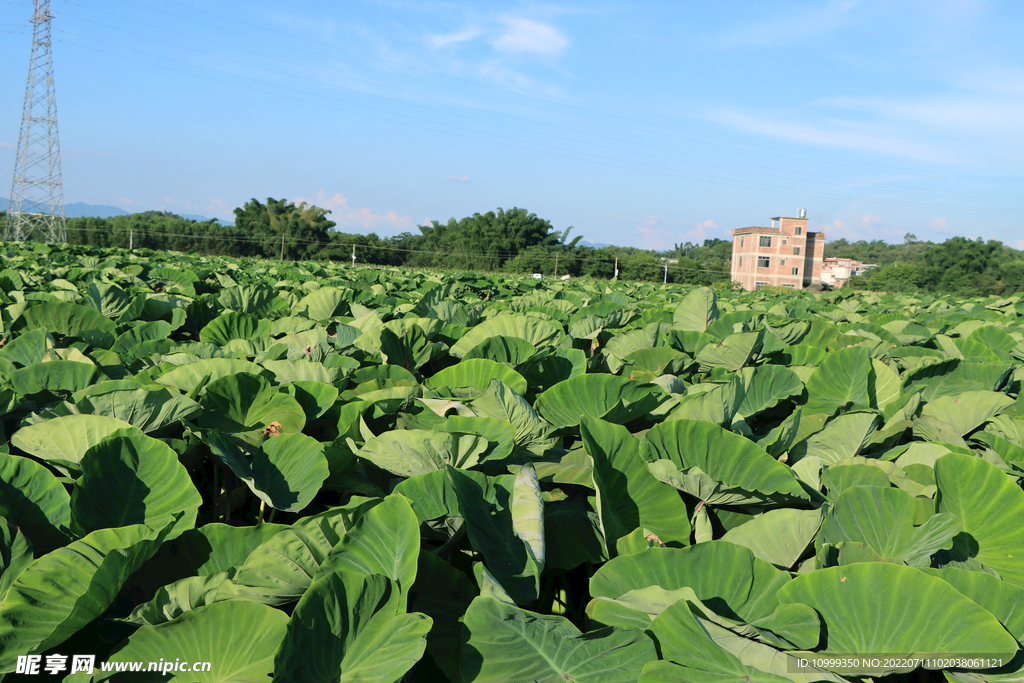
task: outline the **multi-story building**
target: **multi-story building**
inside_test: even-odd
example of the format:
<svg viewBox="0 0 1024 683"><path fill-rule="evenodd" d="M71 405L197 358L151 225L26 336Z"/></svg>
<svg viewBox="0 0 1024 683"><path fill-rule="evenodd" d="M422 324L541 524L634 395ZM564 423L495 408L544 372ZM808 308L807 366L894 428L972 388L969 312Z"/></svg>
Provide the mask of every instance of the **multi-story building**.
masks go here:
<svg viewBox="0 0 1024 683"><path fill-rule="evenodd" d="M733 241L731 278L745 289L752 290L767 286L784 287L802 289L812 284L820 284L825 236L822 232L807 232L806 209L799 209L799 217L776 217L771 219L772 227L752 226L733 230Z"/></svg>

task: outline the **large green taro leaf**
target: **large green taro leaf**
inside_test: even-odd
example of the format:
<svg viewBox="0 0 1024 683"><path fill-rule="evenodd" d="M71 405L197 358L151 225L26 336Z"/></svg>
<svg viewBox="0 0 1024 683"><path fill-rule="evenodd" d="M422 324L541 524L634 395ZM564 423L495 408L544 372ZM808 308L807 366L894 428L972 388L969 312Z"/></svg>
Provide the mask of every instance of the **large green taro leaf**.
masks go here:
<svg viewBox="0 0 1024 683"><path fill-rule="evenodd" d="M408 591L415 582L420 541L418 520L407 499L403 495L393 494L386 497L382 502L366 512L333 548L323 562L314 578L314 582L332 572L341 571L384 576L393 581L399 594L395 596L400 609L404 612L407 604Z"/></svg>
<svg viewBox="0 0 1024 683"><path fill-rule="evenodd" d="M344 536L353 523L350 510L335 509L313 516L304 518L272 536L250 552L231 578L219 589L218 600L247 600L272 605L281 605L295 602L312 583L312 579L331 550Z"/></svg>
<svg viewBox="0 0 1024 683"><path fill-rule="evenodd" d="M928 567L933 554L942 549L953 548L953 537L962 530L957 516L947 513L934 514L918 527L914 527L915 515L915 504L910 494L898 488L855 485L843 490L822 527L821 541L835 545L839 543L862 543L866 546L863 550L866 554L859 557L873 561L903 563L915 567ZM844 564L843 553L841 549L840 562Z"/></svg>
<svg viewBox="0 0 1024 683"><path fill-rule="evenodd" d="M342 572L331 573L315 581L296 606L275 659L273 680L288 683L321 683L327 681L397 682L422 656L433 620L422 614L408 614L398 605L396 585L384 576Z"/></svg>
<svg viewBox="0 0 1024 683"><path fill-rule="evenodd" d="M512 424L515 429L515 453L520 454L542 455L546 450L556 444L557 440L544 437L550 428L548 423L539 417L533 406L520 395L499 380L492 380L489 386L481 396L473 401L472 410L478 416L504 420Z"/></svg>
<svg viewBox="0 0 1024 683"><path fill-rule="evenodd" d="M817 534L822 522L822 512L818 510L802 510L791 508L781 508L763 513L744 523L730 530L721 539L747 548L758 558L784 569L793 568L812 542Z"/></svg>
<svg viewBox="0 0 1024 683"><path fill-rule="evenodd" d="M674 681L692 683L726 683L730 681L744 681L750 683L789 683L790 679L756 669L741 662L736 656L720 647L694 615L685 600L680 600L669 607L651 622L648 630L659 646L663 661L649 663L644 668L640 683L670 683Z"/></svg>
<svg viewBox="0 0 1024 683"><path fill-rule="evenodd" d="M12 435L11 443L23 451L77 474L81 471L80 462L86 451L118 430L122 430L121 435L142 434L141 430L121 420L101 415L75 414L55 418L21 428Z"/></svg>
<svg viewBox="0 0 1024 683"><path fill-rule="evenodd" d="M443 396L460 397L476 397L488 388L492 379L500 380L518 394L525 394L527 390L527 382L518 372L501 363L482 358L477 358L462 361L438 372L424 382L425 386ZM472 389L467 393L465 389Z"/></svg>
<svg viewBox="0 0 1024 683"><path fill-rule="evenodd" d="M53 339L45 329L37 329L24 332L0 348L0 358L11 362L14 366L23 368L38 364L49 358L50 350L54 343Z"/></svg>
<svg viewBox="0 0 1024 683"><path fill-rule="evenodd" d="M104 415L122 420L147 433L155 431L169 424L187 418L200 410L200 405L187 397L165 388L149 389L140 387L131 389L118 389L98 393L88 392L75 400L75 412L87 414Z"/></svg>
<svg viewBox="0 0 1024 683"><path fill-rule="evenodd" d="M265 683L273 671L274 655L285 636L289 616L278 610L264 605L242 601L211 604L185 613L175 620L155 626L144 626L122 643L107 660L112 662L157 661L173 652L187 653L187 662L211 662L211 669L207 672L174 672L158 675L153 679L140 678L140 674L101 673L96 680L132 681L153 680L183 683Z"/></svg>
<svg viewBox="0 0 1024 683"><path fill-rule="evenodd" d="M488 477L476 472L458 470L449 467L448 472L461 514L465 519L471 546L483 555L487 569L518 604L526 605L537 599L542 568L526 542L516 533L512 517L512 476Z"/></svg>
<svg viewBox="0 0 1024 683"><path fill-rule="evenodd" d="M565 618L531 613L491 598L479 597L473 601L465 615L464 626L468 639L460 654L460 670L464 683L505 683L511 679L541 683L563 683L573 681L592 683L631 683L637 680L644 664L657 658L653 642L639 631L606 629L583 634Z"/></svg>
<svg viewBox="0 0 1024 683"><path fill-rule="evenodd" d="M707 345L698 352L695 359L699 364L701 371L708 371L714 368L720 368L731 371L737 371L749 363L760 350L764 341L764 329L753 332L744 332L727 335L721 342Z"/></svg>
<svg viewBox="0 0 1024 683"><path fill-rule="evenodd" d="M691 468L697 468L714 482L752 494L758 494L766 498L779 495L808 500L809 498L790 468L778 462L755 444L744 437L732 433L715 424L691 420L675 420L657 425L648 432L641 443L641 454L648 463L664 460L670 461L680 473L686 474Z"/></svg>
<svg viewBox="0 0 1024 683"><path fill-rule="evenodd" d="M21 529L40 554L67 543L69 539L66 530L70 523L70 499L64 487L51 472L31 459L14 455L0 454L0 516Z"/></svg>
<svg viewBox="0 0 1024 683"><path fill-rule="evenodd" d="M746 370L749 375L744 377L745 391L737 413L744 418L750 417L774 407L781 401L798 394L802 391L803 385L796 373L785 367L774 365L764 365L756 368L752 371Z"/></svg>
<svg viewBox="0 0 1024 683"><path fill-rule="evenodd" d="M298 512L304 509L317 494L330 473L328 462L324 454L324 445L312 437L299 433L286 433L264 440L258 448L212 429L206 436L211 451L219 458L252 490L254 494L273 508L289 512Z"/></svg>
<svg viewBox="0 0 1024 683"><path fill-rule="evenodd" d="M8 379L16 392L24 396L36 394L46 391L53 393L73 393L91 385L99 372L97 366L70 360L54 360L16 370L8 375Z"/></svg>
<svg viewBox="0 0 1024 683"><path fill-rule="evenodd" d="M69 337L82 339L92 346L99 348L109 348L114 342L116 331L115 323L98 311L90 307L64 302L49 302L29 307L21 316L29 329L43 328L53 333Z"/></svg>
<svg viewBox="0 0 1024 683"><path fill-rule="evenodd" d="M44 651L61 643L107 610L126 581L158 548L169 528L158 532L146 526L137 525L115 529L102 529L40 557L21 573L10 588L0 613L0 671L13 671L18 655Z"/></svg>
<svg viewBox="0 0 1024 683"><path fill-rule="evenodd" d="M775 644L785 645L786 641L802 648L814 648L819 642L819 623L812 610L783 607L776 594L791 580L789 574L756 557L746 548L723 541L710 541L681 549L653 547L628 555L621 555L605 564L591 579L590 592L596 599L623 603L656 605L656 609L648 613L651 618L676 600L672 593L688 588L709 609L725 619L745 623L755 627L760 634Z"/></svg>
<svg viewBox="0 0 1024 683"><path fill-rule="evenodd" d="M996 571L1004 581L1024 587L1024 525L1006 521L1024 519L1024 493L1016 483L994 465L982 459L957 453L948 453L935 462L935 477L938 490L936 497L936 511L953 513L960 521L964 530L973 540L971 555L975 560Z"/></svg>
<svg viewBox="0 0 1024 683"><path fill-rule="evenodd" d="M416 582L409 593L409 609L429 615L433 623L427 638L426 652L451 681L459 681L458 664L463 616L478 593L477 587L460 571L430 552L422 552L419 556Z"/></svg>
<svg viewBox="0 0 1024 683"><path fill-rule="evenodd" d="M346 300L349 294L348 290L331 287L321 287L302 298L298 303L294 305L292 311L294 316L302 316L314 320L325 320L334 316L338 309L340 304Z"/></svg>
<svg viewBox="0 0 1024 683"><path fill-rule="evenodd" d="M929 576L913 568L886 563L868 562L819 570L798 576L779 591L778 597L782 602L810 605L820 614L827 628L827 644L823 654L836 655L912 657L927 653L939 653L952 657L959 655L1001 657L1008 660L1017 649L1017 643L993 615L943 581ZM859 673L877 675L916 668L893 666L874 669L865 668Z"/></svg>
<svg viewBox="0 0 1024 683"><path fill-rule="evenodd" d="M666 421L681 420L694 420L711 422L717 425L728 426L732 424L737 416L737 412L744 399L744 383L738 375L733 375L730 381L715 386L711 383L704 383L704 387L713 386L710 390L684 397L671 411L665 419Z"/></svg>
<svg viewBox="0 0 1024 683"><path fill-rule="evenodd" d="M102 528L115 528L139 523L159 529L172 520L179 513L183 513L172 528L178 532L193 527L202 498L175 452L161 441L144 435L108 438L87 451L82 460L82 475L75 483L70 502L73 530L81 536Z"/></svg>
<svg viewBox="0 0 1024 683"><path fill-rule="evenodd" d="M966 596L993 614L1018 641L1024 639L1024 588L1003 581L991 574L950 567L940 569L922 568L921 571L945 581L951 585L959 592Z"/></svg>
<svg viewBox="0 0 1024 683"><path fill-rule="evenodd" d="M971 363L955 359L951 359L943 362L927 365L906 374L904 386L904 391L909 391L919 386L923 386L922 395L923 400L930 401L946 395L958 395L964 392L979 390L994 391L1000 389L1012 372L1013 366L1009 364L987 363Z"/></svg>
<svg viewBox="0 0 1024 683"><path fill-rule="evenodd" d="M824 413L832 415L842 406L869 406L868 383L872 368L868 348L861 346L854 346L829 353L807 381L808 400L803 409L804 414Z"/></svg>
<svg viewBox="0 0 1024 683"><path fill-rule="evenodd" d="M603 419L609 422L623 424L648 414L661 403L666 396L659 389L625 378L604 374L585 374L558 383L537 397L535 404L537 412L555 427L566 427L578 425L584 416Z"/></svg>
<svg viewBox="0 0 1024 683"><path fill-rule="evenodd" d="M253 315L232 311L224 313L208 323L200 332L200 341L223 346L232 340L237 339L245 340L266 337L270 334L271 320L261 319Z"/></svg>
<svg viewBox="0 0 1024 683"><path fill-rule="evenodd" d="M644 528L654 533L665 543L673 542L685 545L689 542L690 524L685 505L675 489L659 481L653 476L640 455L639 442L626 428L599 420L585 417L580 428L585 450L593 459L593 478L597 493L597 508L609 553L613 550L617 540L638 528Z"/></svg>
<svg viewBox="0 0 1024 683"><path fill-rule="evenodd" d="M673 315L673 328L685 331L703 332L718 319L719 315L716 296L713 290L707 287L702 287L689 293L675 309Z"/></svg>
<svg viewBox="0 0 1024 683"><path fill-rule="evenodd" d="M127 310L132 302L129 296L119 287L115 284L93 281L82 293L83 298L87 304L109 318L116 318Z"/></svg>
<svg viewBox="0 0 1024 683"><path fill-rule="evenodd" d="M200 400L203 411L198 420L200 428L212 429L231 434L265 430L276 421L278 428L274 432L283 434L300 433L305 425L305 412L300 404L292 397L273 388L264 377L246 373L238 373L210 382Z"/></svg>
<svg viewBox="0 0 1024 683"><path fill-rule="evenodd" d="M172 331L169 322L159 320L140 324L127 330L117 337L111 351L121 356L124 361L130 354L130 350L147 341L166 340Z"/></svg>
<svg viewBox="0 0 1024 683"><path fill-rule="evenodd" d="M517 337L497 336L484 340L468 351L463 357L464 362L473 359L481 358L509 364L516 366L527 362L537 353L537 349L531 344L525 340Z"/></svg>
<svg viewBox="0 0 1024 683"><path fill-rule="evenodd" d="M855 456L868 444L876 429L879 419L877 413L866 411L853 411L834 418L826 424L824 429L811 435L805 440L795 445L791 452L791 461L797 461L805 457L817 457L827 467L831 466Z"/></svg>
<svg viewBox="0 0 1024 683"><path fill-rule="evenodd" d="M517 337L525 340L537 348L547 345L556 345L564 335L561 324L526 315L501 315L487 319L474 327L450 348L451 355L460 358L477 345L492 337L498 336Z"/></svg>
<svg viewBox="0 0 1024 683"><path fill-rule="evenodd" d="M945 395L932 400L925 404L921 412L921 417L932 417L953 427L958 435L963 437L997 414L1004 411L1015 403L1013 399L1004 394L992 391L967 391L954 395Z"/></svg>
<svg viewBox="0 0 1024 683"><path fill-rule="evenodd" d="M208 376L210 384L222 378L242 373L264 376L270 378L273 373L258 365L249 361L227 358L211 358L209 359L196 361L179 366L155 378L156 383L176 388L183 392L190 392Z"/></svg>
<svg viewBox="0 0 1024 683"><path fill-rule="evenodd" d="M414 429L389 431L369 439L356 454L383 469L403 477L410 477L451 466L464 468L476 466L488 447L488 440L484 437L473 434Z"/></svg>

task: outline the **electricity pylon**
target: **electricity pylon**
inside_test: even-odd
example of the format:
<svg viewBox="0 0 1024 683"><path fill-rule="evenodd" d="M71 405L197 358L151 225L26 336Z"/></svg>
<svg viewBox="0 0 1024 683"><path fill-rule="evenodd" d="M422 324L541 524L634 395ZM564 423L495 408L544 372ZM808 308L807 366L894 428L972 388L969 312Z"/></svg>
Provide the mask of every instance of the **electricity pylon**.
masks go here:
<svg viewBox="0 0 1024 683"><path fill-rule="evenodd" d="M38 231L47 242L66 242L66 234L52 54L50 0L35 0L33 40L21 126L4 238L8 240L28 240Z"/></svg>

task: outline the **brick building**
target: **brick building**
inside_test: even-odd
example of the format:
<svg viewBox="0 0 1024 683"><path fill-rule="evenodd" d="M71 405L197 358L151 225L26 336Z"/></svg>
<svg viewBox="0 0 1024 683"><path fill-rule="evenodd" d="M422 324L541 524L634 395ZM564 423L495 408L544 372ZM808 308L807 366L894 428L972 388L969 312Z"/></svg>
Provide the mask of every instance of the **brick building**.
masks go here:
<svg viewBox="0 0 1024 683"><path fill-rule="evenodd" d="M824 233L807 231L806 211L800 208L799 217L776 217L771 219L772 227L746 227L733 230L733 242L731 272L731 279L747 290L754 290L764 286L777 286L801 289L815 283L820 283L825 237Z"/></svg>

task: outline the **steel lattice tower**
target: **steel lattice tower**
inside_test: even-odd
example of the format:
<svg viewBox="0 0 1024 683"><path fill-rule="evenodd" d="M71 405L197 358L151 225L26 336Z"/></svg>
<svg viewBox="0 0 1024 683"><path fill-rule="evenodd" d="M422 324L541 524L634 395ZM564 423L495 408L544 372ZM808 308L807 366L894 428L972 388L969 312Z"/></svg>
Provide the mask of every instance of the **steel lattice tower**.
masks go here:
<svg viewBox="0 0 1024 683"><path fill-rule="evenodd" d="M50 0L35 0L33 41L19 139L4 238L10 240L28 240L38 231L49 242L66 242L66 227L64 209L52 54Z"/></svg>

